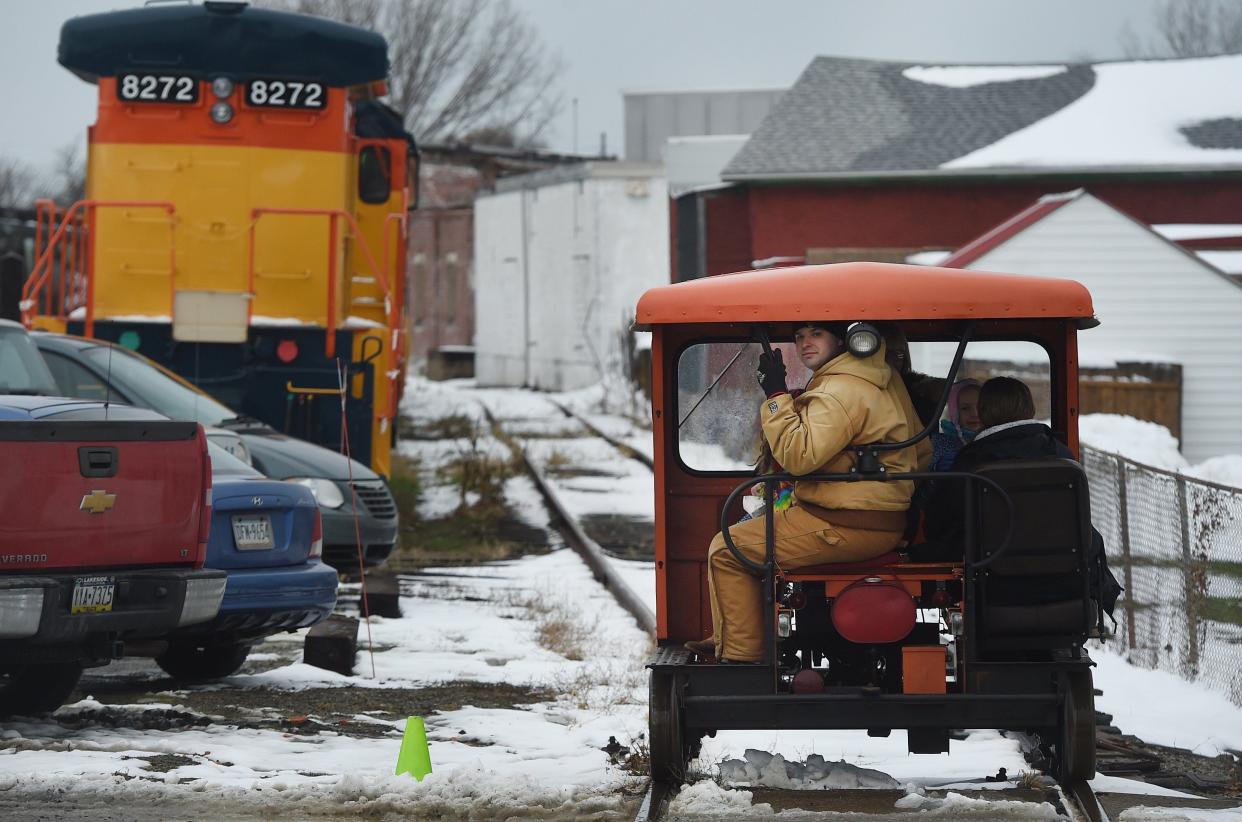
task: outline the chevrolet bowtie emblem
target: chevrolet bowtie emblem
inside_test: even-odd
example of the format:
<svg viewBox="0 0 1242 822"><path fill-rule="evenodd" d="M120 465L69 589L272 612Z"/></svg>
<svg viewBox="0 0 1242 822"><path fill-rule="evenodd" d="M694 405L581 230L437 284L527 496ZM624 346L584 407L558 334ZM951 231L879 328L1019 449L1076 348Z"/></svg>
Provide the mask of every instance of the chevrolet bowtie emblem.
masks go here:
<svg viewBox="0 0 1242 822"><path fill-rule="evenodd" d="M92 514L97 514L102 513L112 508L115 503L116 495L107 493L104 489L96 489L82 498L80 509Z"/></svg>

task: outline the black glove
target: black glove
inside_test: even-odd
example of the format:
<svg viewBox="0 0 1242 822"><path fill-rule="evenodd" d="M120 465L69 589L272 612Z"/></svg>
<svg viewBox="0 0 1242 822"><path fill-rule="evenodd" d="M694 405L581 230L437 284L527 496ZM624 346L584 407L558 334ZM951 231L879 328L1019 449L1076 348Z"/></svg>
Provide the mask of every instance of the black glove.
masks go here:
<svg viewBox="0 0 1242 822"><path fill-rule="evenodd" d="M760 353L757 369L757 375L758 381L766 396L787 392L786 381L786 370L781 352L778 348L769 352Z"/></svg>

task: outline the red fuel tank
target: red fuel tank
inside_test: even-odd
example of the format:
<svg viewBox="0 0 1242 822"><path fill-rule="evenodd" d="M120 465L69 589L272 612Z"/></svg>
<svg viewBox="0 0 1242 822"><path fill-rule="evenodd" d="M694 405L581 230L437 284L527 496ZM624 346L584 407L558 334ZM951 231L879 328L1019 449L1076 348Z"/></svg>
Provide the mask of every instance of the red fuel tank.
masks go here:
<svg viewBox="0 0 1242 822"><path fill-rule="evenodd" d="M863 577L845 589L834 599L831 608L831 619L834 627L841 636L851 642L862 644L888 643L900 641L910 633L915 623L916 607L914 599L898 581L875 576Z"/></svg>

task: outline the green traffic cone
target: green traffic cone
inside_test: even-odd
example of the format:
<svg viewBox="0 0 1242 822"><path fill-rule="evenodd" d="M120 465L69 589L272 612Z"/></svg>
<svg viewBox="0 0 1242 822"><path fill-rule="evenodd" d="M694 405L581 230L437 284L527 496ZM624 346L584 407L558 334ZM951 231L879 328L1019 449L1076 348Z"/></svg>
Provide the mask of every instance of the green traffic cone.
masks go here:
<svg viewBox="0 0 1242 822"><path fill-rule="evenodd" d="M424 722L421 716L408 717L394 775L409 773L419 781L432 772L432 767L428 747Z"/></svg>

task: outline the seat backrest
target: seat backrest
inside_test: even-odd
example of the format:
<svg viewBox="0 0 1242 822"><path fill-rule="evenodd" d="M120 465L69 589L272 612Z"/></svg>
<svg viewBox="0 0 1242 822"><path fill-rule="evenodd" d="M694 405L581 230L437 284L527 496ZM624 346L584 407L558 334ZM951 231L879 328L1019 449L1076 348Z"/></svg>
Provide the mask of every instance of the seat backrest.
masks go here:
<svg viewBox="0 0 1242 822"><path fill-rule="evenodd" d="M1010 541L1000 558L989 565L989 571L1000 576L1038 576L1085 573L1087 552L1091 538L1090 500L1086 475L1079 463L1067 459L1049 459L996 462L981 466L976 472L1002 487L1012 500L1014 516ZM1006 507L996 491L984 483L977 483L978 560L986 560L999 550L1009 521Z"/></svg>
<svg viewBox="0 0 1242 822"><path fill-rule="evenodd" d="M1095 619L1095 608L1089 597L1088 556L1092 538L1088 482L1082 466L1069 459L1047 459L995 462L980 467L976 472L1004 489L1013 504L1011 540L996 560L973 571L975 632L984 646L1029 647L1063 647L1082 644ZM998 491L984 483L975 483L975 539L967 538L967 550L974 561L983 562L999 552L1009 523L1008 510Z"/></svg>

